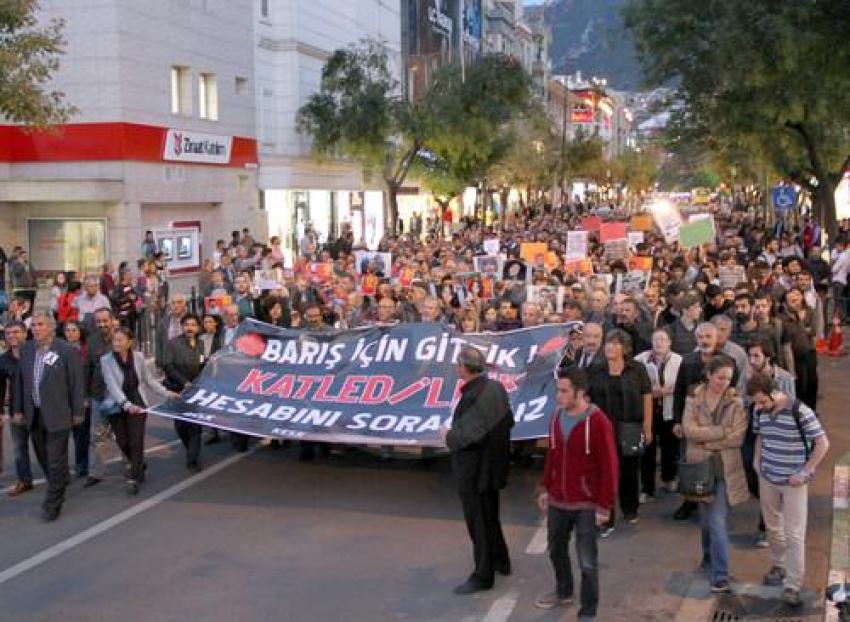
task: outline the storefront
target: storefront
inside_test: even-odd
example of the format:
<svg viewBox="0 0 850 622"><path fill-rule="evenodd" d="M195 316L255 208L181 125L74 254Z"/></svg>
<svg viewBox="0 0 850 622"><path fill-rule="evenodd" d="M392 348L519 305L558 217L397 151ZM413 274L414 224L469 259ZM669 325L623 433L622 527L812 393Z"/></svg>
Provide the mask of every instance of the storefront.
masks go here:
<svg viewBox="0 0 850 622"><path fill-rule="evenodd" d="M320 246L332 242L338 238L346 224L351 226L355 244L361 243L372 249L376 249L384 232L384 205L383 193L379 191L319 190L285 190L272 189L263 191L263 203L268 219L268 236L278 236L281 240L281 246L287 262L291 263L300 251L300 242L310 230Z"/></svg>

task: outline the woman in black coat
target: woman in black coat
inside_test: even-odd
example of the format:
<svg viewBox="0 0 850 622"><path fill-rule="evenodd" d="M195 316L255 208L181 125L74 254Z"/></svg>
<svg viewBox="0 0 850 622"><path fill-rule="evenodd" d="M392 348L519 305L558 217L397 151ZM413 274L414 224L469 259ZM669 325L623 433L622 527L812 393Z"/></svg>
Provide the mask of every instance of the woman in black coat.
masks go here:
<svg viewBox="0 0 850 622"><path fill-rule="evenodd" d="M652 438L652 389L651 382L644 366L633 360L631 339L625 331L614 329L607 334L604 346L606 362L591 378L590 395L593 403L603 410L613 422L618 441L619 465L619 499L624 518L630 525L638 521L639 496L640 486L639 477L641 461L641 455L624 455L624 441L627 434L642 426L644 438ZM614 515L612 510L610 521L601 534L605 538L613 531Z"/></svg>

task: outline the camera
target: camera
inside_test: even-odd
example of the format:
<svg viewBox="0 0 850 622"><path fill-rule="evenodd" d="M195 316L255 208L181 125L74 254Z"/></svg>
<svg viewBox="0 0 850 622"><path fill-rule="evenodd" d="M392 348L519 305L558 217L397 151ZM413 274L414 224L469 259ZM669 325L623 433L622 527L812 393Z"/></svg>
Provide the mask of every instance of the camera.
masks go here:
<svg viewBox="0 0 850 622"><path fill-rule="evenodd" d="M850 583L839 583L828 586L826 590L826 598L836 606L839 614L839 619L843 622L850 622Z"/></svg>

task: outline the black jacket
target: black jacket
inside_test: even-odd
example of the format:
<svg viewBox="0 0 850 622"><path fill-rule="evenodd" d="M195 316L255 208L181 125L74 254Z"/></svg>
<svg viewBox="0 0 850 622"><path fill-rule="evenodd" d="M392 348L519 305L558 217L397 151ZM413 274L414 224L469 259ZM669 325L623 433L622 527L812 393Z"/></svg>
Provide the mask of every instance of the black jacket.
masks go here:
<svg viewBox="0 0 850 622"><path fill-rule="evenodd" d="M10 408L9 409L10 414L14 412L15 396L19 359L14 357L11 350L8 350L0 356L0 413L2 413L7 394L7 385Z"/></svg>
<svg viewBox="0 0 850 622"><path fill-rule="evenodd" d="M697 345L695 333L696 323L693 330L688 330L680 318L664 327L670 336L671 340L671 350L676 353L682 356L693 352Z"/></svg>
<svg viewBox="0 0 850 622"><path fill-rule="evenodd" d="M482 375L473 379L462 387L460 400L453 413L452 426L446 438L447 446L451 450L453 470L459 493L471 493L502 489L506 486L509 467L510 443L510 431L514 424L514 418L506 391L501 384Z"/></svg>
<svg viewBox="0 0 850 622"><path fill-rule="evenodd" d="M192 382L200 373L205 362L203 345L199 337L193 349L185 335L180 335L167 343L165 350L164 363L165 379L163 383L167 389L177 392L182 392L186 384Z"/></svg>
<svg viewBox="0 0 850 622"><path fill-rule="evenodd" d="M626 359L624 368L621 375L622 395L621 402L623 406L621 410L614 406L615 402L610 392L611 388L611 377L609 373L607 360L603 366L594 370L590 375L589 391L592 402L596 405L614 422L644 422L644 395L652 392L651 382L647 372L645 366L630 359Z"/></svg>
<svg viewBox="0 0 850 622"><path fill-rule="evenodd" d="M101 369L100 360L102 356L112 350L112 345L103 339L98 331L94 331L88 340L87 345L87 354L85 364L85 378L86 396L95 400L101 401L105 398L106 392L106 388Z"/></svg>

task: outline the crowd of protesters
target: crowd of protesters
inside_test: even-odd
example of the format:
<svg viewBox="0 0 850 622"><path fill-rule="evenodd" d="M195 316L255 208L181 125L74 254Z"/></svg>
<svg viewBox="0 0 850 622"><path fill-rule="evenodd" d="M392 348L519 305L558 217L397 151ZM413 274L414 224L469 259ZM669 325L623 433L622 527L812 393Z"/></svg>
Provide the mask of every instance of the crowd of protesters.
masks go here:
<svg viewBox="0 0 850 622"><path fill-rule="evenodd" d="M2 318L7 349L0 360L0 404L9 396L17 482L8 494L16 496L33 489L28 438L39 431L38 409L25 409L17 365L28 349L50 348L50 337L31 343L33 317L77 352L84 382L69 391L80 391L86 408L67 424L73 435L75 472L90 487L102 481L110 443L115 441L126 459L127 490L135 495L144 479L145 395L173 396L188 387L215 351L228 347L242 321L252 317L285 328L321 331L406 322L438 322L462 332L505 331L549 323L576 322L559 374L558 409L554 414L539 501L549 514L550 552L556 575L555 590L537 600L540 607L555 607L573 599L573 584L567 547L574 528L582 577L582 611L593 618L598 600L597 538L609 536L617 525L614 509L618 501L623 524L637 524L641 505L655 501L658 489L673 495L682 483L683 463L710 471L710 490L695 493L691 483L674 519L686 520L699 510L703 563L715 593L730 591L727 515L730 507L758 495L762 517L756 544L770 548L771 562L764 582L784 586L785 600L797 605L802 584L807 505L806 488L829 444L815 414L818 396L817 344L833 321L850 317L845 295L850 259L846 238L840 236L825 259L818 228L806 218L799 226L769 226L751 210L714 205L716 241L688 249L652 230L624 254L617 254L592 231L583 267L566 260L567 233L581 228L587 214L583 206L538 204L508 214L503 228L467 218L448 232L439 227L383 238L376 253L362 255L348 226L338 238L320 244L315 235L304 235L293 262L287 262L279 238L260 243L246 228L217 243L211 258L205 260L194 295L168 294L166 262L149 231L142 243L139 262L103 266L102 274L60 273L52 281L47 313L35 311L35 275L23 249L15 248L9 261L13 292ZM185 447L187 468L201 469L202 426L179 421L174 426ZM159 374L153 374L139 351L140 318L150 307L158 310L151 346ZM65 471L57 473L59 444L36 446L37 459L51 476L69 478L66 441ZM500 255L505 268L488 279L476 269L476 258ZM546 255L520 261L524 243L545 244ZM646 258L639 287L624 276L634 271L634 257ZM721 282L722 271L740 266L740 280ZM249 438L233 434L234 448L245 451ZM304 443L301 458L314 457L315 445ZM219 432L208 430L206 443L219 442Z"/></svg>

